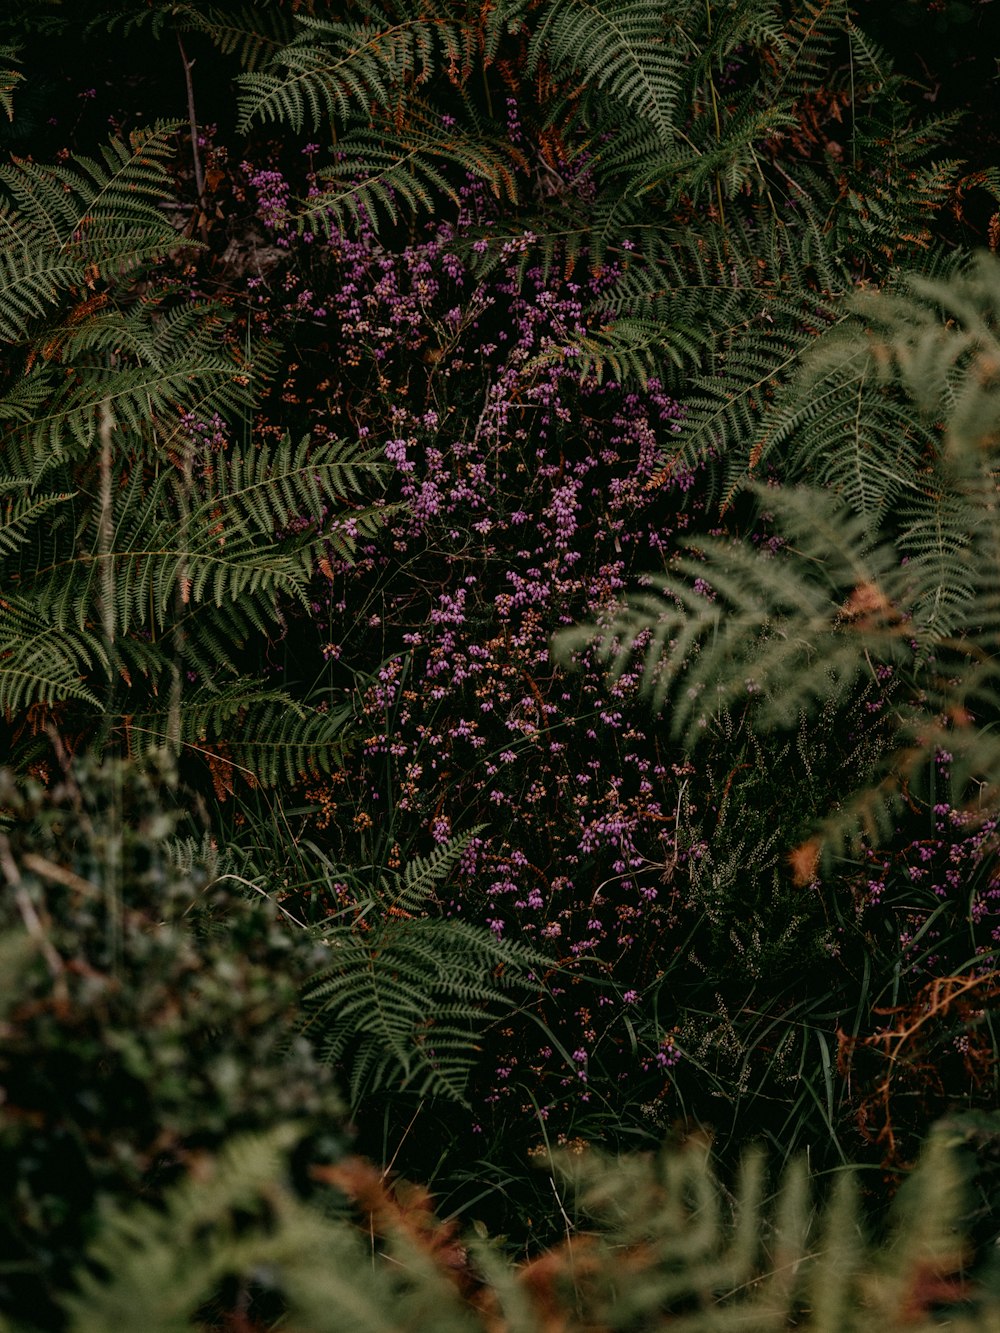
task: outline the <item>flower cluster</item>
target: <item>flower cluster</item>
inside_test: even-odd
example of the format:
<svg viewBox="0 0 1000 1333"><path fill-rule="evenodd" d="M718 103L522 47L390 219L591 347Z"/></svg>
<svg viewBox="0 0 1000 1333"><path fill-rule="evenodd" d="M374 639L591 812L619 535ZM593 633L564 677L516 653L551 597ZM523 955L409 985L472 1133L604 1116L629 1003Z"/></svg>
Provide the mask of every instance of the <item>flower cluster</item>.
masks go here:
<svg viewBox="0 0 1000 1333"><path fill-rule="evenodd" d="M931 830L921 837L903 837L892 851L871 848L865 852L865 867L854 888L860 917L889 917L906 974L917 983L965 965L970 937L975 954L994 957L1000 942L1000 872L997 868L997 854L1000 849L1000 815L992 811L977 814L942 797L933 805ZM947 789L951 755L943 751L936 756L936 780ZM954 959L949 956L957 941L959 953Z"/></svg>
<svg viewBox="0 0 1000 1333"><path fill-rule="evenodd" d="M569 675L551 661L548 638L556 627L603 612L640 573L665 564L673 541L705 504L696 473L675 469L666 485L650 486L662 450L679 426L682 409L654 377L641 391L595 375L580 348L617 273L532 263L530 236L492 236L496 220L481 186L467 182L457 222L436 224L396 252L387 251L363 224L349 238L333 225L298 246L299 264L254 284L253 301L261 325L323 323L322 348L338 349L322 429L371 442L394 468L396 509L388 508L383 540L363 543L350 564L330 553L317 604L331 625L320 649L332 688L352 688L364 735L336 799L343 856L354 857L355 812L372 813L371 845L428 847L480 824L489 828L470 841L441 909L545 949L575 975L574 1004L555 986L541 987L534 1007L563 1051L513 1026L494 1052L482 1101L524 1104L523 1074L553 1107L588 1101L595 1060L620 1077L668 1078L678 1051L656 1022L643 1031L643 1055L627 1057L626 1018L655 979L665 934L682 908L661 873L686 855L676 844L677 763L651 725L637 675L625 673L611 689L594 662ZM248 172L263 225L288 240L284 189L271 173ZM329 803L319 817L329 834Z"/></svg>
<svg viewBox="0 0 1000 1333"><path fill-rule="evenodd" d="M705 474L661 462L684 411L656 377L640 388L601 376L586 355L594 328L613 324L606 296L630 258L625 245L599 271L557 255L542 263L533 235L505 230L493 198L471 178L461 188L458 214L390 244L360 217L348 233L331 220L299 235L291 222L289 200L318 194L311 154L294 184L275 167L242 166L240 191L270 243L289 258L247 278L253 328L292 337L296 350L279 393L283 410L313 432L366 441L394 470L382 535L361 541L351 562L329 547L312 601L315 673L331 696L349 697L363 733L333 789L309 788L317 809L313 828L344 864L397 863L478 828L441 897L440 910L540 948L560 965L540 981L530 1020L499 1030L484 1057L477 1109L571 1123L596 1093L651 1105L668 1092L680 1053L676 1018L660 991L664 966L697 910L694 884L705 845L676 827L681 789L686 809L699 780L650 718L638 671L626 671L613 684L587 655L572 674L555 667L548 646L553 629L604 614L627 587L667 565L678 538L708 520ZM874 929L922 977L939 967L948 924L934 909L975 884L970 917L984 952L999 942L1000 887L988 874L996 827L939 805L933 835L870 852L856 891L863 931ZM749 539L774 558L785 546L764 512ZM563 190L587 191L586 164L560 179ZM706 579L695 589L710 602L718 593ZM860 706L880 713L881 697Z"/></svg>

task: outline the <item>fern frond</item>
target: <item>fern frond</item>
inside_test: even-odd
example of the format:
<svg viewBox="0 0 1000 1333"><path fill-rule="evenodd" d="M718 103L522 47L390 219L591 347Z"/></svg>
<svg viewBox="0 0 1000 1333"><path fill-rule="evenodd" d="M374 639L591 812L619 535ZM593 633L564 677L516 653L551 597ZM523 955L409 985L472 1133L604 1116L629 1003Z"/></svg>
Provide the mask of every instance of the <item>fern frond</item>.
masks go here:
<svg viewBox="0 0 1000 1333"><path fill-rule="evenodd" d="M167 838L163 844L163 850L169 866L179 875L190 880L204 880L210 885L231 875L252 882L258 877L250 851L230 843L220 847L216 836L206 832L200 835L174 836Z"/></svg>
<svg viewBox="0 0 1000 1333"><path fill-rule="evenodd" d="M233 770L233 775L252 786L273 787L330 770L343 753L345 713L327 713L296 702L287 692L248 678L238 678L219 687L212 684L184 692L183 705L174 714L168 703L160 710L135 711L121 720L135 754L175 746L211 761L220 770Z"/></svg>
<svg viewBox="0 0 1000 1333"><path fill-rule="evenodd" d="M255 700L241 710L239 729L234 736L230 730L229 747L235 762L244 766L261 785L275 787L282 783L291 784L329 771L344 759L345 725L352 715L343 711L332 713L296 703L286 696L285 706L281 707L280 692L272 691L268 697Z"/></svg>
<svg viewBox="0 0 1000 1333"><path fill-rule="evenodd" d="M184 1328L207 1327L196 1319L199 1308L215 1301L222 1286L234 1276L249 1287L263 1277L281 1299L294 1326L330 1333L343 1329L366 1333L386 1333L403 1328L434 1328L435 1333L475 1333L482 1323L470 1312L453 1280L436 1261L429 1241L406 1231L403 1209L387 1240L392 1258L369 1266L364 1235L345 1214L341 1195L328 1195L329 1207L312 1207L298 1196L289 1179L289 1163L302 1134L299 1128L280 1126L266 1135L241 1137L230 1142L207 1169L170 1189L164 1209L109 1210L89 1255L91 1262L65 1306L73 1333L102 1333L110 1327L142 1326L149 1333L175 1333ZM344 1187L353 1173L367 1165L347 1160ZM332 1184L339 1180L336 1165L319 1169Z"/></svg>
<svg viewBox="0 0 1000 1333"><path fill-rule="evenodd" d="M893 738L881 773L844 806L838 830L861 818L870 825L899 797L904 783L940 749L953 753L956 789L1000 790L1000 745L987 724L1000 700L1000 548L996 527L996 453L1000 440L1000 337L1000 263L984 255L971 270L937 279L911 275L898 290L857 299L855 315L827 336L789 394L805 439L823 439L825 454L811 458L802 444L801 466L813 485L753 488L790 544L775 556L717 539L699 541L692 554L675 559L667 576L650 581L660 595L641 594L610 613L606 621L557 636L564 657L593 642L615 676L642 652L644 684L658 707L669 701L672 730L691 746L739 699L761 727L790 724L822 701L847 700L861 679L889 668L899 679L892 715ZM831 409L830 386L850 389L851 420ZM806 406L817 395L830 432L818 431ZM899 423L893 440L882 442L886 422Z"/></svg>
<svg viewBox="0 0 1000 1333"><path fill-rule="evenodd" d="M110 32L120 31L127 36L137 33L141 28L148 27L154 38L160 39L167 33L179 31L196 32L205 37L225 56L235 56L243 72L252 72L269 62L293 37L294 27L291 18L280 4L261 2L249 4L196 4L158 1L138 10L132 5L110 14L106 11L91 20L90 28Z"/></svg>
<svg viewBox="0 0 1000 1333"><path fill-rule="evenodd" d="M73 167L45 165L18 159L0 172L0 248L0 335L12 342L25 338L36 318L59 300L68 289L93 290L96 281L120 276L139 263L178 244L178 236L158 206L170 192L167 164L173 152L174 125L161 124L151 130L135 132L128 141L112 140L102 150L102 159L75 157Z"/></svg>
<svg viewBox="0 0 1000 1333"><path fill-rule="evenodd" d="M15 342L26 335L34 320L53 305L58 294L73 285L79 276L79 267L60 253L26 243L17 233L9 211L0 206L0 326L0 334L6 341Z"/></svg>
<svg viewBox="0 0 1000 1333"><path fill-rule="evenodd" d="M74 499L73 493L51 494L33 493L27 480L15 477L0 479L0 557L10 555L24 543L34 524L49 515L55 509Z"/></svg>
<svg viewBox="0 0 1000 1333"><path fill-rule="evenodd" d="M122 634L151 623L163 624L178 595L185 604L214 604L217 608L230 599L252 597L273 604L281 593L302 601L304 597L300 564L278 549L262 549L250 534L230 532L223 545L204 532L196 541L176 541L178 534L164 522L158 531L134 531L135 540L111 552L77 552L40 569L32 582L32 591L42 609L56 627L85 626L106 580L114 585L113 617L116 631Z"/></svg>
<svg viewBox="0 0 1000 1333"><path fill-rule="evenodd" d="M57 476L74 472L79 490L46 495L10 480L0 532L0 561L7 552L18 600L5 599L0 617L0 705L11 717L34 704L71 700L96 707L101 693L123 682L119 707L108 714L113 730L134 752L179 744L241 770L248 782L270 786L329 768L341 751L343 716L314 709L247 677L237 661L242 645L271 633L288 598L304 603L317 560L332 547L345 557L354 539L385 516L378 510L350 510L359 491L384 477L385 463L339 441L293 445L290 441L201 458L181 455L173 465L148 465L126 431L108 432L106 464L115 471L107 502L93 500L103 484L88 461L71 469L48 461ZM195 672L206 684L180 692L181 668ZM135 702L142 681L161 701L157 707Z"/></svg>
<svg viewBox="0 0 1000 1333"><path fill-rule="evenodd" d="M320 174L327 186L295 215L299 229L315 230L333 225L346 228L361 209L371 219L383 217L395 222L402 206L412 214L433 213L442 197L457 201L460 175L449 176L449 167L484 180L497 196L506 195L513 203L517 198L513 150L499 138L472 137L433 123L422 107L413 106L411 123L401 132L389 127L350 130L338 143L338 160Z"/></svg>
<svg viewBox="0 0 1000 1333"><path fill-rule="evenodd" d="M389 916L368 929L340 924L327 929L323 937L330 949L331 965L311 980L303 998L312 1014L311 1025L321 1025L323 1051L333 1063L345 1062L352 1102L390 1083L464 1102L465 1084L479 1048L478 1033L511 1003L509 987L526 984L526 973L539 960L525 948L495 939L488 931L464 922L424 917L408 919Z"/></svg>
<svg viewBox="0 0 1000 1333"><path fill-rule="evenodd" d="M872 533L905 497L919 490L918 463L932 445L931 436L905 405L874 391L876 374L867 358L852 344L855 350L844 359L832 355L821 374L817 364L810 378L810 390L807 395L795 387L781 394L769 411L767 406L754 423L754 443L746 462L748 473L778 458L792 480L804 477L829 488L843 498L854 511L867 516ZM824 340L831 351L837 346L837 329Z"/></svg>
<svg viewBox="0 0 1000 1333"><path fill-rule="evenodd" d="M568 345L549 349L533 359L528 370L556 361L570 361L581 376L591 376L601 384L607 369L618 383L637 382L645 386L649 377L660 373L664 357L679 368L695 361L711 338L711 330L679 322L669 325L656 320L623 316L584 336L576 335Z"/></svg>
<svg viewBox="0 0 1000 1333"><path fill-rule="evenodd" d="M94 1333L110 1324L140 1319L151 1333L165 1333L189 1324L193 1311L213 1295L228 1273L255 1270L268 1248L275 1264L294 1260L295 1254L317 1256L317 1232L332 1256L347 1239L315 1215L308 1214L279 1186L288 1153L301 1131L283 1125L266 1136L240 1138L223 1151L211 1178L187 1182L171 1192L166 1212L109 1212L93 1254L99 1270L117 1275L110 1288L91 1271L80 1275L79 1292L65 1301L77 1333ZM236 1218L241 1213L256 1214L265 1195L280 1209L278 1229L269 1243L257 1227L242 1235Z"/></svg>
<svg viewBox="0 0 1000 1333"><path fill-rule="evenodd" d="M958 1333L993 1333L1000 1310L995 1274L982 1265L970 1272L974 1251L963 1233L965 1170L955 1132L945 1125L935 1129L894 1207L889 1242L876 1248L867 1233L856 1171L843 1170L822 1202L815 1199L805 1163L794 1161L770 1191L762 1154L744 1155L732 1189L724 1190L701 1143L666 1149L655 1159L634 1153L612 1160L596 1151L555 1155L549 1165L561 1185L556 1198L572 1199L585 1234L586 1282L580 1282L582 1239L555 1245L529 1264L513 1264L502 1246L471 1240L477 1283L473 1301L456 1280L453 1231L424 1212L422 1191L396 1199L374 1165L353 1158L316 1170L316 1176L346 1191L366 1219L362 1227L339 1207L303 1204L287 1181L288 1163L300 1133L282 1126L265 1136L239 1138L168 1193L163 1207L108 1211L72 1294L64 1298L71 1333L96 1333L131 1322L155 1333L191 1328L192 1313L212 1301L224 1280L237 1277L247 1285L264 1273L285 1302L289 1324L322 1332L396 1333L400 1329L433 1328L436 1333L478 1333L495 1326L497 1309L508 1326L530 1333L552 1326L553 1312L565 1329L670 1329L680 1333L723 1333L736 1328L778 1333L790 1327L820 1333L912 1326L926 1333L942 1325L932 1307L953 1296L946 1324Z"/></svg>
<svg viewBox="0 0 1000 1333"><path fill-rule="evenodd" d="M37 609L25 600L11 598L9 594L0 601L0 710L8 719L21 714L33 703L51 704L71 699L96 707L100 706L99 697L87 686L86 678L95 666L106 667L106 655L99 641L87 635L68 634L39 621Z"/></svg>
<svg viewBox="0 0 1000 1333"><path fill-rule="evenodd" d="M366 116L373 106L388 108L395 92L407 85L419 85L428 81L442 65L468 69L472 62L471 30L437 12L432 6L419 15L396 18L370 4L368 21L354 24L300 16L298 36L273 56L270 70L241 75L240 128L243 133L257 120L288 123L296 132L328 122L345 122L359 115Z"/></svg>
<svg viewBox="0 0 1000 1333"><path fill-rule="evenodd" d="M100 310L78 320L74 317L48 331L42 348L31 348L31 369L0 397L0 421L6 425L9 462L37 480L58 462L74 454L85 454L93 444L101 411L109 411L136 441L145 441L153 453L167 446L182 454L188 445L182 430L182 419L245 418L275 364L274 349L263 344L248 358L241 349L225 347L225 332L232 315L211 303L192 303L182 309L161 309L152 301L132 310Z"/></svg>
<svg viewBox="0 0 1000 1333"><path fill-rule="evenodd" d="M658 710L670 699L670 726L689 745L734 702L760 696L761 725L794 725L803 710L820 699L843 697L865 668L865 650L879 649L880 660L904 654L891 615L880 632L874 620L862 645L850 622L840 622L852 590L860 585L881 588L883 573L892 564L889 550L867 550L865 517L848 516L819 492L786 489L767 498L804 557L801 565L780 557L766 558L753 548L719 539L698 541L697 554L676 560L669 575L648 578L658 595L633 595L605 624L563 631L556 637L557 651L565 658L592 640L614 679L626 669L637 649L643 652L643 683Z"/></svg>
<svg viewBox="0 0 1000 1333"><path fill-rule="evenodd" d="M318 531L328 518L334 496L342 500L361 492L363 480L370 483L386 480L389 468L380 454L339 440L313 444L307 436L295 447L288 436L274 449L258 449L250 454L235 448L217 458L204 480L204 497L192 515L194 525L228 513L240 515L249 529L267 541L290 524L307 518Z"/></svg>
<svg viewBox="0 0 1000 1333"><path fill-rule="evenodd" d="M0 106L6 114L9 120L13 120L14 114L14 103L13 94L19 83L23 81L24 75L14 67L19 61L19 48L4 43L0 47Z"/></svg>
<svg viewBox="0 0 1000 1333"><path fill-rule="evenodd" d="M372 910L360 910L354 922L337 921L323 930L322 937L330 949L331 965L311 979L303 995L312 1015L310 1024L321 1029L324 1052L331 1061L344 1063L353 1100L390 1083L463 1101L465 1085L478 1049L477 1033L511 1002L510 989L528 984L529 972L542 963L536 953L462 921L428 915L434 889L453 870L472 833L437 848L429 857L415 861L401 874L381 882Z"/></svg>
<svg viewBox="0 0 1000 1333"><path fill-rule="evenodd" d="M974 513L964 498L950 490L944 478L932 476L925 481L925 488L901 505L898 545L902 557L912 570L914 591L913 600L915 623L930 642L938 642L962 631L980 593L973 553L984 535L971 530L982 523L986 515Z"/></svg>
<svg viewBox="0 0 1000 1333"><path fill-rule="evenodd" d="M618 0L611 4L598 5L585 0L557 0L545 7L529 44L528 72L536 72L543 59L557 76L579 75L585 87L606 88L609 94L652 125L662 142L672 143L677 126L686 54L682 44L675 39L671 14L643 0Z"/></svg>
<svg viewBox="0 0 1000 1333"><path fill-rule="evenodd" d="M803 0L794 7L787 26L783 33L783 58L776 73L778 91L783 90L795 81L814 87L819 86L834 60L837 48L843 44L846 27L851 18L848 0Z"/></svg>
<svg viewBox="0 0 1000 1333"><path fill-rule="evenodd" d="M443 883L458 864L469 841L482 832L482 826L476 826L461 838L452 838L436 848L429 856L412 858L405 866L401 884L397 879L389 891L394 906L408 912L417 913L425 910L437 885Z"/></svg>
<svg viewBox="0 0 1000 1333"><path fill-rule="evenodd" d="M140 254L154 253L157 245L177 241L176 234L157 206L171 193L167 165L173 154L177 123L164 122L135 132L127 140L113 139L101 147L101 159L76 156L71 166L41 164L16 158L14 165L0 168L0 185L17 205L19 220L5 229L23 242L29 237L86 265L122 265Z"/></svg>

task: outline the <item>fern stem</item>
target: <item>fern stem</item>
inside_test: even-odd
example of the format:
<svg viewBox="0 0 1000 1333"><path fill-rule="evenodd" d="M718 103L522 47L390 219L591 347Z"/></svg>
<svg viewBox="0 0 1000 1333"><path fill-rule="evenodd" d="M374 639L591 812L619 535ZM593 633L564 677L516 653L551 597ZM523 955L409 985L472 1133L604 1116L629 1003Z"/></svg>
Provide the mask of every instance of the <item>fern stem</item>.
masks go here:
<svg viewBox="0 0 1000 1333"><path fill-rule="evenodd" d="M99 596L100 620L107 662L108 683L105 713L100 729L98 747L103 749L110 735L115 714L118 679L118 660L115 629L116 614L115 599L115 572L112 552L114 532L112 476L112 446L111 435L114 423L108 403L104 402L98 408L98 434L100 449L98 461L99 483L99 505L96 536L99 577Z"/></svg>
<svg viewBox="0 0 1000 1333"><path fill-rule="evenodd" d="M708 66L708 79L716 140L719 145L722 141L721 124L717 93L711 69L711 57ZM726 229L726 220L720 173L716 168L715 175L715 180L717 203L720 225L725 233ZM711 0L705 0L706 24L706 34L710 44L713 30L712 25Z"/></svg>
<svg viewBox="0 0 1000 1333"><path fill-rule="evenodd" d="M852 16L848 8L848 21L846 30L848 45L850 84L851 141L852 165L856 171L858 165L856 126L856 100L855 77L852 34L850 23Z"/></svg>
<svg viewBox="0 0 1000 1333"><path fill-rule="evenodd" d="M113 552L114 538L112 431L115 424L109 404L106 400L99 407L98 430L100 446L99 465L99 510L97 540L100 565L100 612L108 662L108 692L106 714L102 725L99 746L102 750L114 726L116 697L120 671L115 629L116 621L115 569ZM118 854L122 807L120 785L116 779L108 813L109 834L104 871L108 938L114 973L119 975L123 946L122 911Z"/></svg>
<svg viewBox="0 0 1000 1333"><path fill-rule="evenodd" d="M192 156L198 202L201 215L201 230L205 232L205 180L198 143L198 128L193 83L191 73L194 62L188 59L179 30L178 30L176 36L185 76Z"/></svg>
<svg viewBox="0 0 1000 1333"><path fill-rule="evenodd" d="M111 441L112 419L106 402L99 407L99 438L100 442L99 483L100 507L98 525L98 551L101 563L101 574L102 626L109 655L113 653L115 634L114 584L111 556L113 526L112 509L112 454Z"/></svg>

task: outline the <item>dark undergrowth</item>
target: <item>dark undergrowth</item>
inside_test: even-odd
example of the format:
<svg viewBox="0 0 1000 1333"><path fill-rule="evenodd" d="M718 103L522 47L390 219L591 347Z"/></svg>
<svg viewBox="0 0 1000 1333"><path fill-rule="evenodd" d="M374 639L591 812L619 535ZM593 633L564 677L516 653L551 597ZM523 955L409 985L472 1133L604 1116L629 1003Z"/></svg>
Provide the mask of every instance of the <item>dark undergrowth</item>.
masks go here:
<svg viewBox="0 0 1000 1333"><path fill-rule="evenodd" d="M0 1018L0 1307L15 1327L540 1329L993 1326L1000 915L996 471L1000 400L1000 171L987 91L997 80L987 36L997 3L852 5L843 0L506 0L501 4L88 2L0 16L0 707L3 1014Z"/></svg>

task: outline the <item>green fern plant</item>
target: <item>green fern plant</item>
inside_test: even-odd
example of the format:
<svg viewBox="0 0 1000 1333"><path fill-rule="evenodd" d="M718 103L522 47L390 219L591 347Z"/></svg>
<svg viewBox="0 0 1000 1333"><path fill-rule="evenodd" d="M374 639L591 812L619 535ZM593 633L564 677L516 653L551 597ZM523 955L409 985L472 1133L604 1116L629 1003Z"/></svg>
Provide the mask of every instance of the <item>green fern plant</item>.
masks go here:
<svg viewBox="0 0 1000 1333"><path fill-rule="evenodd" d="M587 313L588 330L571 348L580 370L642 381L654 373L683 396L688 409L681 438L664 451L663 468L712 459L726 502L781 433L781 418L759 431L760 414L783 392L798 358L818 332L834 321L858 274L875 277L930 245L932 224L961 165L932 155L953 129L950 119L915 120L885 54L857 27L848 0L804 0L789 7L767 0L732 5L676 0L664 7L641 0L555 0L539 7L515 2L480 13L365 1L349 19L299 15L295 37L266 65L240 76L242 128L261 122L331 130L332 161L320 172L326 187L300 207L299 226L312 234L333 223L349 230L358 211L381 227L441 208L470 172L519 208L515 222L484 232L476 260L485 271L512 241L548 266L616 262L622 276ZM502 68L526 95L531 79L538 91L526 106L549 161L571 177L582 163L594 197L583 212L569 187L543 202L533 197L529 150L511 147L493 107L490 80ZM851 116L850 158L837 162L818 147L785 169L786 147L815 102L825 99ZM722 72L736 68L738 79L726 86ZM471 75L480 68L484 96Z"/></svg>
<svg viewBox="0 0 1000 1333"><path fill-rule="evenodd" d="M73 166L46 165L20 159L0 170L0 281L0 332L8 342L19 341L34 328L32 323L73 292L92 293L97 282L117 278L136 265L176 243L177 237L157 205L168 192L167 160L172 156L175 125L165 124L107 144L100 158L75 158Z"/></svg>
<svg viewBox="0 0 1000 1333"><path fill-rule="evenodd" d="M13 94L18 85L22 81L24 76L16 67L18 63L19 53L17 47L4 43L0 48L0 105L9 120L13 120L14 112L14 103Z"/></svg>
<svg viewBox="0 0 1000 1333"><path fill-rule="evenodd" d="M338 443L260 446L249 456L236 447L194 476L190 468L164 467L151 474L124 441L121 452L112 448L109 428L104 482L100 466L76 465L77 492L46 495L27 485L12 488L5 563L12 595L0 612L5 652L0 664L0 705L11 718L39 704L93 706L110 690L113 738L136 754L173 742L196 750L207 741L229 735L226 762L245 770L248 779L269 785L329 762L339 741L340 714L318 712L271 685L248 678L240 664L241 646L280 623L284 603L304 601L317 558L328 549L347 555L356 537L321 525L321 514L346 495L357 494L360 474L378 474L368 454ZM379 518L375 511L355 510L351 533L370 531ZM78 710L59 711L63 727L85 726ZM181 672L198 676L198 688L181 691ZM299 533L293 525L316 515Z"/></svg>
<svg viewBox="0 0 1000 1333"><path fill-rule="evenodd" d="M605 237L641 220L650 207L661 214L686 191L695 200L706 190L715 193L720 210L750 182L764 183L759 145L792 124L791 107L804 78L791 78L801 47L819 26L825 34L843 34L844 4L829 5L797 43L789 36L778 6L766 0L720 10L691 0L677 0L666 8L636 0L598 6L576 0L560 0L537 9L523 4L494 7L484 14L398 4L381 6L366 0L355 23L300 16L297 36L264 69L241 75L243 128L260 119L284 122L296 130L328 124L334 128L338 160L335 174L357 178L359 190L406 191L408 181L441 174L438 164L452 164L481 176L514 199L514 168L524 165L523 156L510 150L488 104L485 120L472 101L471 73L480 63L485 77L514 38L527 37L524 77L545 79L553 90L541 117L569 158L587 154L602 198L589 237L594 260L602 263ZM748 51L784 56L787 91L770 86L720 100L713 80L731 55ZM423 89L444 72L454 89L453 133L430 132L434 118L422 113ZM373 120L400 143L384 158L369 156L378 143L361 132ZM708 85L711 108L699 92ZM814 86L822 75L809 67ZM319 201L310 206L311 227Z"/></svg>
<svg viewBox="0 0 1000 1333"><path fill-rule="evenodd" d="M415 1327L462 1333L489 1327L539 1333L558 1318L560 1328L722 1333L735 1327L769 1333L794 1327L814 1333L872 1333L876 1330L942 1328L934 1311L948 1308L947 1327L966 1333L988 1333L1000 1326L1000 1305L994 1283L969 1280L969 1249L961 1235L963 1167L946 1132L937 1132L902 1194L890 1243L877 1251L863 1234L855 1173L841 1172L818 1217L803 1162L787 1171L775 1198L767 1200L763 1158L750 1154L744 1162L734 1196L723 1198L703 1144L666 1152L656 1163L638 1156L611 1163L594 1154L556 1160L557 1179L582 1213L563 1244L518 1267L482 1238L464 1250L447 1227L360 1163L317 1173L353 1193L362 1211L360 1228L346 1214L304 1205L289 1187L284 1163L295 1136L281 1128L266 1136L236 1141L201 1175L173 1189L165 1210L110 1214L91 1254L95 1268L78 1276L79 1291L64 1299L74 1333L92 1333L129 1318L156 1332L188 1328L194 1310L220 1309L219 1287L235 1278L244 1310L264 1296L262 1277L280 1294L292 1323L331 1333L347 1325L373 1333Z"/></svg>
<svg viewBox="0 0 1000 1333"><path fill-rule="evenodd" d="M451 131L435 106L426 103L419 90L444 73L460 92L468 82L495 16L462 15L438 6L381 5L365 0L355 22L301 16L295 38L273 56L268 68L241 74L240 124L244 132L254 123L271 121L290 125L295 131L331 126L336 144L335 160L323 173L327 184L302 212L299 226L315 230L316 225L348 225L360 210L395 222L402 204L410 214L435 211L443 197L457 201L457 172L468 172L488 181L494 192L516 200L515 169L519 156L496 129L487 129L464 99L471 126Z"/></svg>
<svg viewBox="0 0 1000 1333"><path fill-rule="evenodd" d="M71 1328L81 1333L107 1329L110 1320L139 1322L152 1333L167 1333L207 1325L191 1321L201 1307L219 1306L219 1289L237 1279L245 1306L267 1289L281 1297L297 1326L319 1329L354 1329L375 1333L392 1328L433 1328L444 1333L469 1333L479 1325L463 1307L457 1289L419 1244L398 1229L392 1241L399 1268L375 1258L364 1238L335 1206L326 1213L300 1199L288 1181L288 1156L298 1137L295 1128L280 1126L268 1134L234 1140L199 1180L191 1179L170 1192L165 1211L110 1211L90 1256L94 1267L78 1276L78 1291L64 1300Z"/></svg>
<svg viewBox="0 0 1000 1333"><path fill-rule="evenodd" d="M304 603L319 559L349 557L356 539L375 532L381 514L361 502L362 492L377 488L385 470L368 452L339 441L232 445L215 453L196 443L198 421L236 421L247 437L256 393L276 365L273 348L251 353L234 334L232 313L207 301L180 306L141 290L148 261L167 258L181 241L159 204L169 195L174 128L165 126L108 145L99 160L79 159L71 169L17 161L0 174L8 199L0 210L0 322L8 343L0 375L0 419L6 430L0 477L0 564L6 595L0 608L0 705L25 763L46 753L45 726L137 753L170 744L207 759L225 788L232 774L268 786L329 765L337 753L344 716L319 709L254 675L254 642L281 627L287 606Z"/></svg>
<svg viewBox="0 0 1000 1333"><path fill-rule="evenodd" d="M432 915L435 889L453 869L473 832L439 846L429 857L412 859L401 873L381 876L376 890L320 930L332 962L311 980L304 993L310 1027L330 1060L345 1067L353 1103L388 1084L463 1101L465 1085L479 1048L479 1036L485 1025L511 1006L511 991L537 983L536 973L547 961L535 952L461 920Z"/></svg>
<svg viewBox="0 0 1000 1333"><path fill-rule="evenodd" d="M526 69L551 90L535 113L569 174L583 160L594 197L583 212L571 195L534 210L527 239L520 220L510 232L492 230L480 263L485 271L511 242L546 265L614 264L620 275L588 312L588 333L573 340L572 353L581 371L642 381L654 373L686 403L681 433L663 448L661 479L676 468L708 463L725 509L754 470L786 460L790 408L788 388L800 359L821 332L845 316L847 299L859 278L879 283L900 262L939 263L932 240L935 219L959 176L960 164L940 150L954 129L952 120L915 118L887 58L857 27L844 0L778 6L765 1L721 6L694 1L654 7L629 0L610 6L563 0L518 16L528 40ZM827 104L850 121L850 145L802 144L801 123ZM737 88L722 87L722 70L738 69ZM816 413L816 428L833 428L827 413ZM893 503L869 493L868 508Z"/></svg>
<svg viewBox="0 0 1000 1333"><path fill-rule="evenodd" d="M245 130L255 118L289 124L296 131L318 127L326 121L347 121L377 105L387 110L406 86L426 83L443 66L467 70L474 56L473 27L459 18L449 18L434 6L415 13L367 2L360 6L360 22L339 22L302 15L295 38L274 59L275 71L242 75L241 127Z"/></svg>
<svg viewBox="0 0 1000 1333"><path fill-rule="evenodd" d="M0 399L0 416L9 434L11 461L37 482L62 459L94 446L101 412L105 409L148 453L166 447L183 453L182 416L211 420L212 414L246 422L260 387L274 371L274 349L265 346L252 356L233 343L231 314L209 302L195 302L179 310L154 297L132 309L106 309L112 297L103 291L95 300L84 299L61 321L47 327L25 347L21 372Z"/></svg>
<svg viewBox="0 0 1000 1333"><path fill-rule="evenodd" d="M773 556L728 538L699 539L650 585L655 591L634 595L603 624L569 630L557 637L564 658L593 642L616 676L641 651L645 684L658 708L669 704L672 731L692 746L737 699L750 702L757 727L788 726L823 701L848 699L862 679L894 674L893 743L836 825L848 829L859 816L874 830L886 805L899 800L905 784L939 749L953 753L958 791L982 783L981 799L992 800L1000 780L1000 752L989 722L999 692L995 664L1000 555L993 518L1000 400L997 393L1000 263L985 254L967 271L948 279L910 278L897 290L856 299L854 314L819 342L796 385L798 449L810 448L817 394L834 423L811 485L750 488L774 516L788 548ZM853 404L848 433L845 414L829 410L839 393ZM890 494L893 508L866 504L868 494ZM897 433L885 438L886 423L896 422Z"/></svg>
<svg viewBox="0 0 1000 1333"><path fill-rule="evenodd" d="M517 157L500 138L483 136L472 139L440 125L431 105L412 99L407 109L407 126L401 131L392 124L351 128L338 140L338 160L323 173L325 188L298 211L295 219L300 230L312 230L332 224L349 228L360 212L373 219L394 223L401 218L436 213L445 198L458 205L460 172L484 179L496 195L516 203L518 193L516 177Z"/></svg>

